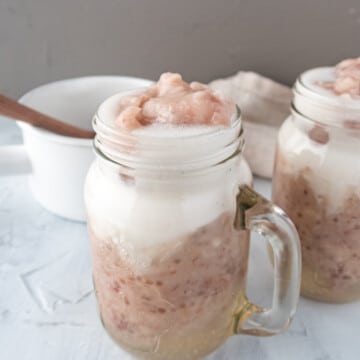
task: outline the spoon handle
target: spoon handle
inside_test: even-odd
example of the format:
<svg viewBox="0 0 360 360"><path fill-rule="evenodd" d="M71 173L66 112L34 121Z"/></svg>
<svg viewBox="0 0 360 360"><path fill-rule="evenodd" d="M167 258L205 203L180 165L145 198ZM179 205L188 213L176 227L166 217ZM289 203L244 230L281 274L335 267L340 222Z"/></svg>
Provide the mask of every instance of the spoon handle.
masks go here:
<svg viewBox="0 0 360 360"><path fill-rule="evenodd" d="M93 138L96 134L92 131L86 130L66 123L39 112L21 104L16 101L5 96L0 94L0 115L2 115L14 119L25 122L34 126L39 127L54 133L66 136L80 138Z"/></svg>

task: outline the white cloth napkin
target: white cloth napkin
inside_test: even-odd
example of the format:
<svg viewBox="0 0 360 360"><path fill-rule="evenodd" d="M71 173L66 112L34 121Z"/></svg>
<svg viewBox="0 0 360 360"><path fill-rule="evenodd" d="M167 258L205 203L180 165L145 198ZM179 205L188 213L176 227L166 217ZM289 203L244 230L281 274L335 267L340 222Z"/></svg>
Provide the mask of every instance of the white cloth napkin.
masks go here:
<svg viewBox="0 0 360 360"><path fill-rule="evenodd" d="M235 75L228 78L215 80L209 84L211 88L231 98L241 109L246 142L244 155L250 166L254 174L271 179L273 168L278 128L290 113L290 106L292 98L292 92L290 88L253 72L244 72L240 71Z"/></svg>

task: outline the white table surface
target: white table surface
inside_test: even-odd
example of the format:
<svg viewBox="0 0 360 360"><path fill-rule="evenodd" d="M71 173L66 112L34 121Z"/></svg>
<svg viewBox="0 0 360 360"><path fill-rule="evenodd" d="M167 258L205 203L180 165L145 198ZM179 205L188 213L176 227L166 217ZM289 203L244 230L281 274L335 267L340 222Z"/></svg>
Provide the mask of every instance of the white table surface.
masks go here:
<svg viewBox="0 0 360 360"><path fill-rule="evenodd" d="M44 210L34 200L29 190L26 176L0 176L0 360L130 360L131 358L112 343L102 328L98 319L92 284L88 242L85 224L60 219ZM360 360L360 303L341 305L332 305L301 299L295 319L287 331L275 337L267 338L244 336L234 337L206 360ZM262 305L267 305L272 289L272 273L262 239L255 237L252 242L248 286L249 297ZM8 120L0 119L0 145L21 143L20 131ZM270 193L270 182L256 178L255 183L257 190L268 197Z"/></svg>

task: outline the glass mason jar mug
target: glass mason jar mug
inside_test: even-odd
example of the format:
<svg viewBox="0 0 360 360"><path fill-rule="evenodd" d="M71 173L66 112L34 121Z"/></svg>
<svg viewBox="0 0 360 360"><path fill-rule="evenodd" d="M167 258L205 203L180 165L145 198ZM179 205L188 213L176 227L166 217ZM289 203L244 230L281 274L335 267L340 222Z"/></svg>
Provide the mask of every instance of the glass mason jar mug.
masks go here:
<svg viewBox="0 0 360 360"><path fill-rule="evenodd" d="M273 335L286 328L294 314L299 295L300 255L297 233L292 223L282 211L250 188L251 174L242 156L243 138L240 115L238 109L230 127L201 132L183 131L174 136L165 131L136 133L122 132L112 127L107 120L109 104L117 102L121 94L108 99L99 109L94 119L96 160L89 171L85 188L85 197L92 250L94 284L103 325L112 338L127 351L142 359L198 359L211 352L233 334ZM273 305L271 309L263 309L249 302L245 293L250 229L263 234L270 242L275 256Z"/></svg>
<svg viewBox="0 0 360 360"><path fill-rule="evenodd" d="M273 179L273 201L284 209L295 223L300 236L302 252L302 280L301 293L305 296L324 301L335 302L344 302L360 299L360 113L360 101L347 97L338 97L327 92L317 86L313 79L328 73L330 68L321 68L308 71L300 76L294 87L294 99L291 116L285 121L279 132L277 154Z"/></svg>

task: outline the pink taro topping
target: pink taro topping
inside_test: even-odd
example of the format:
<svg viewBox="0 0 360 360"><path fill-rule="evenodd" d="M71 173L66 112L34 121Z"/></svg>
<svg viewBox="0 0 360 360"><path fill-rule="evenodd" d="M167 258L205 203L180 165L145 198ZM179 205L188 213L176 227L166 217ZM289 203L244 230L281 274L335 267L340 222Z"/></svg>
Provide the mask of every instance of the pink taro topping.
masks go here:
<svg viewBox="0 0 360 360"><path fill-rule="evenodd" d="M119 113L115 120L115 124L119 129L132 130L154 124L187 125L229 126L231 117L235 109L235 104L230 101L211 91L209 87L203 84L196 82L189 83L185 82L179 74L173 73L163 73L158 81L144 92L121 98L119 102Z"/></svg>
<svg viewBox="0 0 360 360"><path fill-rule="evenodd" d="M333 92L337 95L342 95L346 94L355 97L360 97L360 56L359 58L349 59L341 61L335 68L335 77L334 81L328 82L320 82L319 85Z"/></svg>

